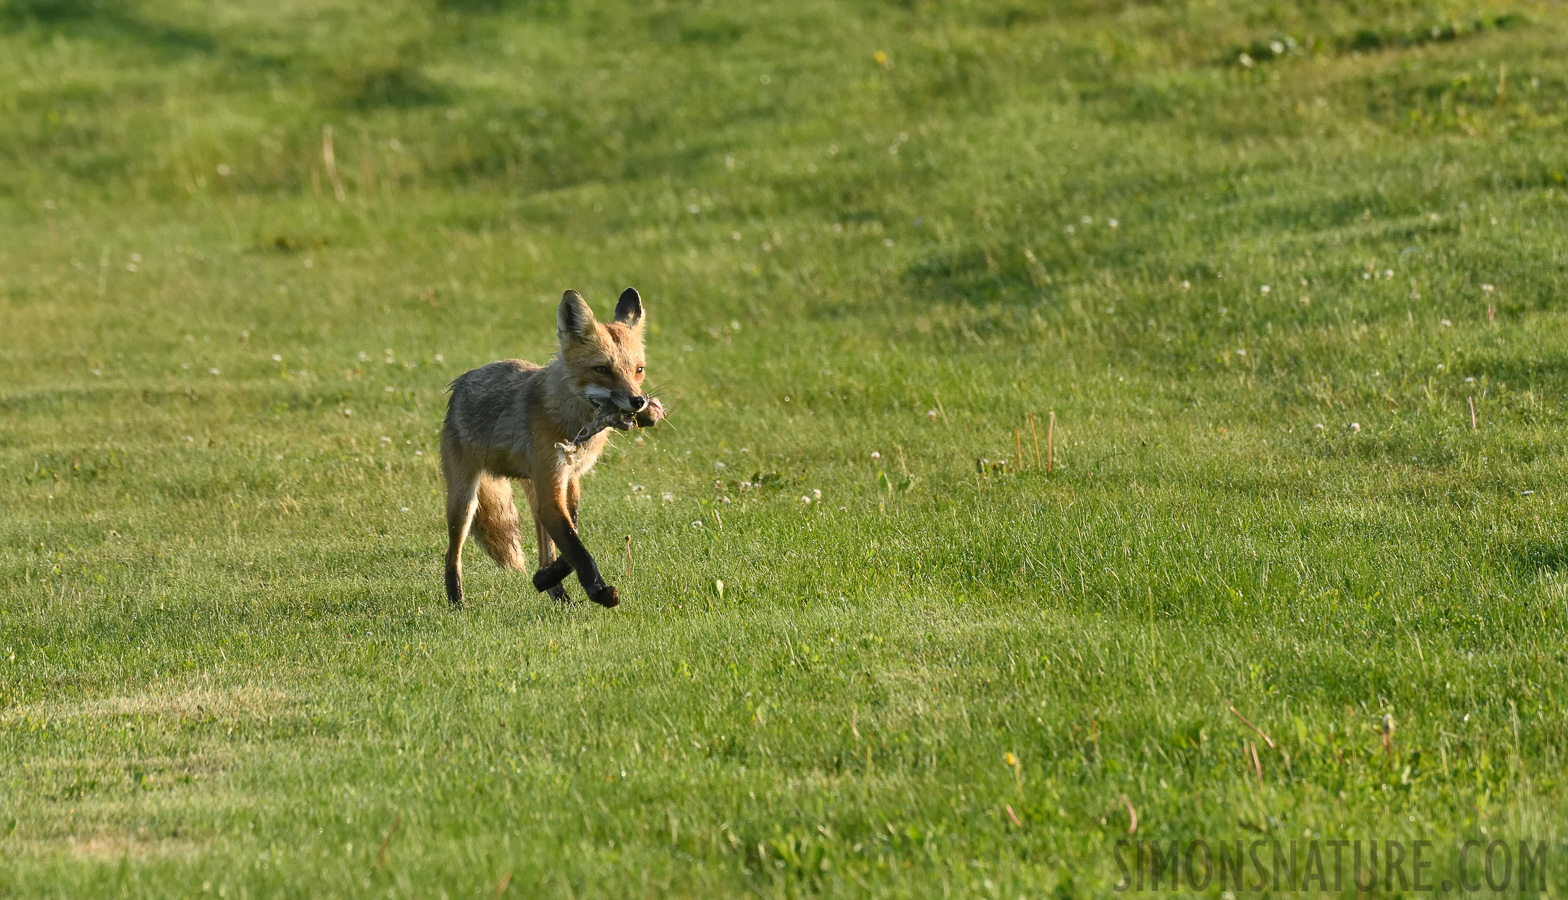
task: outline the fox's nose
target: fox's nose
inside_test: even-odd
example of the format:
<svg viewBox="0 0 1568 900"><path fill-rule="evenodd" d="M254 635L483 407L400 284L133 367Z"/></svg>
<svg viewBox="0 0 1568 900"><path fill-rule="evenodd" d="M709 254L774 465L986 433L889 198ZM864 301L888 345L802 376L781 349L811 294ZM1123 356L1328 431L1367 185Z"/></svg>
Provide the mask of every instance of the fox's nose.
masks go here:
<svg viewBox="0 0 1568 900"><path fill-rule="evenodd" d="M630 398L632 406L631 412L636 413L641 412L647 408L649 404L649 399L645 396L635 395Z"/></svg>

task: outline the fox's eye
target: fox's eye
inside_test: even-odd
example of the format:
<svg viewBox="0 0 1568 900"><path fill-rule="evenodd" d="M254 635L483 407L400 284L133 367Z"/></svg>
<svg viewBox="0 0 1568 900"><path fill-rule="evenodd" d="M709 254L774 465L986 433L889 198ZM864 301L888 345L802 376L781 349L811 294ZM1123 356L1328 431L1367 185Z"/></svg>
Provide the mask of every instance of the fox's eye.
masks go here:
<svg viewBox="0 0 1568 900"><path fill-rule="evenodd" d="M644 373L644 366L637 366L635 372L639 376Z"/></svg>
<svg viewBox="0 0 1568 900"><path fill-rule="evenodd" d="M594 366L595 371L603 375L610 375L612 371L610 366L605 365Z"/></svg>

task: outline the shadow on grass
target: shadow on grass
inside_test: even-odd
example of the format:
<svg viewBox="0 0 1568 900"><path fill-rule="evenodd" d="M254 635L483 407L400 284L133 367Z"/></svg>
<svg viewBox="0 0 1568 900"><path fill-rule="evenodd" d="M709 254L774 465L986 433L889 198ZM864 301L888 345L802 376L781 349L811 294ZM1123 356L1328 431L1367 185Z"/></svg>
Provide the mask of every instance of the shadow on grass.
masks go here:
<svg viewBox="0 0 1568 900"><path fill-rule="evenodd" d="M1534 540L1517 545L1500 553L1501 561L1522 578L1541 576L1559 579L1568 573L1568 538Z"/></svg>
<svg viewBox="0 0 1568 900"><path fill-rule="evenodd" d="M211 36L201 32L143 18L115 3L107 3L96 0L7 0L0 4L0 28L18 28L31 25L83 37L99 38L157 50L170 55L212 54L219 50L219 45Z"/></svg>

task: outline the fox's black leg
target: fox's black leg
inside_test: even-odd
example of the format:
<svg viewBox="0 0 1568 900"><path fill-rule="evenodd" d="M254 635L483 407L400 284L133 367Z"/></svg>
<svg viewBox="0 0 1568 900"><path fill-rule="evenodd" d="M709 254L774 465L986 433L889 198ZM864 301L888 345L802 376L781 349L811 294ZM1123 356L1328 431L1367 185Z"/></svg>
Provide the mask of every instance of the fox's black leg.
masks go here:
<svg viewBox="0 0 1568 900"><path fill-rule="evenodd" d="M546 593L554 602L565 603L572 601L569 594L560 583L571 571L570 564L563 559L558 562L565 567L555 574L557 569L554 543L543 525L538 495L531 480L521 482L535 520L539 568L533 579L536 589Z"/></svg>
<svg viewBox="0 0 1568 900"><path fill-rule="evenodd" d="M552 540L569 569L576 572L580 583L592 601L602 606L613 607L619 604L619 597L613 586L606 584L600 574L596 564L579 537L574 523L573 506L578 493L571 482L540 479L533 485L536 517L539 524ZM550 577L542 577L546 572L536 573L535 587L546 589L552 584L551 577L557 585L565 576L565 571L560 571L559 577L555 577L556 564L546 567Z"/></svg>
<svg viewBox="0 0 1568 900"><path fill-rule="evenodd" d="M560 589L560 584L572 571L572 565L564 555L551 564L540 569L533 575L533 583L537 591L546 592L551 592L553 597L555 591ZM564 589L561 598L556 599L564 599Z"/></svg>

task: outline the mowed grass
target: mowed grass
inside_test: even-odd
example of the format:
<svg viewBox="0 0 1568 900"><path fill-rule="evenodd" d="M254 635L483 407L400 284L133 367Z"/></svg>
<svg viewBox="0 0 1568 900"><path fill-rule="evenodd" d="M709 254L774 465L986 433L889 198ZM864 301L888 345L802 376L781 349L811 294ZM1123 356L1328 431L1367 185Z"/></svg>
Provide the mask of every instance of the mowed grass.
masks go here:
<svg viewBox="0 0 1568 900"><path fill-rule="evenodd" d="M1140 840L1544 840L1554 891L1565 881L1568 549L1563 502L1568 270L1568 31L1555 4L1386 2L1129 4L350 2L239 4L7 0L0 16L0 894L59 896L1091 896L1113 894L1131 806ZM548 358L560 291L577 287L604 313L629 283L647 300L651 381L672 415L639 440L621 436L585 485L583 533L626 600L618 610L553 605L469 548L470 608L446 610L439 577L445 539L436 439L450 379L496 357ZM1027 419L1055 411L1055 470L1038 467Z"/></svg>

